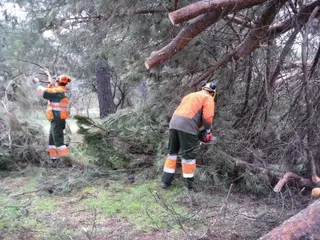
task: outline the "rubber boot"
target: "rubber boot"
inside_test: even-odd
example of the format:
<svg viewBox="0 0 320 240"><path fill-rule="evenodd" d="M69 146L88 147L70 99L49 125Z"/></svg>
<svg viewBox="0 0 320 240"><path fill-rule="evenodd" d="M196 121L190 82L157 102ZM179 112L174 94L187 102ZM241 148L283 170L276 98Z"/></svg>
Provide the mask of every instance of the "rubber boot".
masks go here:
<svg viewBox="0 0 320 240"><path fill-rule="evenodd" d="M163 182L161 184L161 188L164 189L166 189L171 186L171 184Z"/></svg>
<svg viewBox="0 0 320 240"><path fill-rule="evenodd" d="M193 190L194 188L194 178L193 177L191 178L186 178L186 186L189 190Z"/></svg>

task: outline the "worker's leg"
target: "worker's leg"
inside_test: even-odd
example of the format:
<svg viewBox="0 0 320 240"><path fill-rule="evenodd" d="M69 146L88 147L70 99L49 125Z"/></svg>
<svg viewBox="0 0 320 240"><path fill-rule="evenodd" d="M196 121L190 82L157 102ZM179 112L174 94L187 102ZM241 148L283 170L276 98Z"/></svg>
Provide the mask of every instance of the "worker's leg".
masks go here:
<svg viewBox="0 0 320 240"><path fill-rule="evenodd" d="M176 168L177 162L177 157L179 150L180 146L178 134L178 131L170 128L169 133L169 139L168 150L169 150L165 160L162 178L162 187L165 188L168 186L170 186L174 176Z"/></svg>
<svg viewBox="0 0 320 240"><path fill-rule="evenodd" d="M51 120L50 122L49 139L48 151L49 153L50 159L54 162L57 158L57 152L55 144L53 137L53 129L54 124Z"/></svg>
<svg viewBox="0 0 320 240"><path fill-rule="evenodd" d="M57 119L58 120L54 119L56 120L51 120L54 122L53 133L53 137L55 145L57 149L58 157L61 158L67 156L69 152L68 153L68 149L64 142L64 136L63 131L65 128L65 120Z"/></svg>
<svg viewBox="0 0 320 240"><path fill-rule="evenodd" d="M194 180L194 175L196 167L196 158L199 146L199 142L198 137L199 136L179 131L179 139L181 147L181 160L183 177L186 179L187 185L188 188L192 188L192 184Z"/></svg>

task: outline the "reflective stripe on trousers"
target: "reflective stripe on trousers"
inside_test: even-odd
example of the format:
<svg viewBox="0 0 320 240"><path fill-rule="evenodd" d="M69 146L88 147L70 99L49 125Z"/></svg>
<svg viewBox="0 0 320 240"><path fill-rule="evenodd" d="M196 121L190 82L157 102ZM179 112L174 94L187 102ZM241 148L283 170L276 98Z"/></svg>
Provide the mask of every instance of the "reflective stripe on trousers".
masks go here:
<svg viewBox="0 0 320 240"><path fill-rule="evenodd" d="M65 145L61 145L63 146L57 147L57 153L59 158L61 157L65 157L68 156L69 151L68 150L67 146Z"/></svg>
<svg viewBox="0 0 320 240"><path fill-rule="evenodd" d="M194 176L195 171L196 167L196 160L194 159L182 159L181 163L182 165L182 169L183 177L186 178L193 178Z"/></svg>
<svg viewBox="0 0 320 240"><path fill-rule="evenodd" d="M51 159L56 159L58 154L56 149L55 145L48 145L48 150L50 158Z"/></svg>
<svg viewBox="0 0 320 240"><path fill-rule="evenodd" d="M167 155L165 162L163 171L167 173L173 173L171 174L175 173L177 162L177 155Z"/></svg>

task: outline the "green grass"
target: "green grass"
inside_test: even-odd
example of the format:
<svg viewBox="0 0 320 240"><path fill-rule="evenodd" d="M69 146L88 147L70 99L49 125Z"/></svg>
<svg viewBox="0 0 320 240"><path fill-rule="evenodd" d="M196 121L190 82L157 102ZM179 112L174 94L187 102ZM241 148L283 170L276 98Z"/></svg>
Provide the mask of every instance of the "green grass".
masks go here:
<svg viewBox="0 0 320 240"><path fill-rule="evenodd" d="M122 184L116 183L111 184L107 189L99 188L101 189L87 188L82 191L96 195L86 199L83 204L99 211L105 216L108 217L115 215L120 218L128 220L138 230L150 231L157 228L164 228L170 225L171 227L176 225L175 220L176 220L172 213L163 207L163 203L167 204L175 212L181 215L186 215L186 209L182 207L173 200L178 198L183 195L183 191L180 187L173 188L168 191L161 191L158 186L159 185L158 181L140 182L127 187ZM157 191L158 196L160 196L161 201L159 201L155 191Z"/></svg>
<svg viewBox="0 0 320 240"><path fill-rule="evenodd" d="M33 206L31 210L35 212L45 212L54 211L56 203L56 201L50 197L42 196L37 196L34 201L32 205Z"/></svg>

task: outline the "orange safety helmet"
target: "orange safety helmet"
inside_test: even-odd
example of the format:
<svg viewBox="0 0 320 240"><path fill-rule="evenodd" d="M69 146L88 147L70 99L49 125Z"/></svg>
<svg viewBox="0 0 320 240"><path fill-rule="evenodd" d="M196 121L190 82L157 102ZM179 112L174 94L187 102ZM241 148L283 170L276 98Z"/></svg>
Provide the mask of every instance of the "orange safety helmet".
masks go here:
<svg viewBox="0 0 320 240"><path fill-rule="evenodd" d="M61 75L56 78L56 82L63 83L66 85L70 82L71 82L71 78L65 75Z"/></svg>

